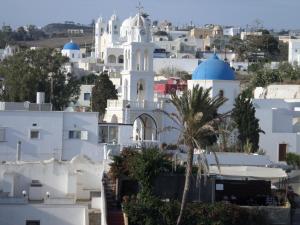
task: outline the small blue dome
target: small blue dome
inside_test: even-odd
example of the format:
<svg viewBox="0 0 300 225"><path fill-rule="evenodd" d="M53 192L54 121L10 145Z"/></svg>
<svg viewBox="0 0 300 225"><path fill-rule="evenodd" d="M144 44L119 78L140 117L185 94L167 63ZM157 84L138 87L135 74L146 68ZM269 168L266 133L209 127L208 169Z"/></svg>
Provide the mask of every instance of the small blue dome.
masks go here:
<svg viewBox="0 0 300 225"><path fill-rule="evenodd" d="M75 43L73 41L69 41L71 42L66 43L63 48L65 50L80 50L79 46Z"/></svg>
<svg viewBox="0 0 300 225"><path fill-rule="evenodd" d="M194 71L192 75L192 80L235 80L235 76L234 72L227 63L222 60L221 61L215 53L212 57L201 63L198 66Z"/></svg>

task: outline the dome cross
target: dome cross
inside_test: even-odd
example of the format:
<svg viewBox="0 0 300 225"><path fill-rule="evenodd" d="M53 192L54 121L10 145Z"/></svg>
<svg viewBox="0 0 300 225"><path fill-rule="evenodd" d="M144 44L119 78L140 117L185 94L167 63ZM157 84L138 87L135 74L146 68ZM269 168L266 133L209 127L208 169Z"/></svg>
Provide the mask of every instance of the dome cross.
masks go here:
<svg viewBox="0 0 300 225"><path fill-rule="evenodd" d="M136 8L138 9L139 14L141 14L144 8L139 0L138 5Z"/></svg>

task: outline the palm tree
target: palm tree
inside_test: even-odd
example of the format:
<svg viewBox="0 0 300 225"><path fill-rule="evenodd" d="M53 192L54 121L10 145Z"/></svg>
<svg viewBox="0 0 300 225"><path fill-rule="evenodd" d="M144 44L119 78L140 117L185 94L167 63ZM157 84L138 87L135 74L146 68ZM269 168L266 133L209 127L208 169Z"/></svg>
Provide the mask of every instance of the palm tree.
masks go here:
<svg viewBox="0 0 300 225"><path fill-rule="evenodd" d="M179 140L187 147L187 160L185 182L179 215L177 221L177 225L181 225L183 213L187 202L188 193L190 189L190 184L192 173L194 149L202 149L216 140L217 129L217 125L226 114L218 114L218 108L227 100L223 97L218 96L210 98L210 93L211 89L205 89L197 85L191 90L187 90L180 96L172 93L171 101L177 110L177 113L170 113L159 110L173 121L177 125L170 127L166 127L162 130L168 130L175 129L180 132L180 136ZM200 173L203 168L206 175L209 170L205 156L206 155L202 153L198 159L200 163L199 167ZM217 165L218 161L216 157Z"/></svg>

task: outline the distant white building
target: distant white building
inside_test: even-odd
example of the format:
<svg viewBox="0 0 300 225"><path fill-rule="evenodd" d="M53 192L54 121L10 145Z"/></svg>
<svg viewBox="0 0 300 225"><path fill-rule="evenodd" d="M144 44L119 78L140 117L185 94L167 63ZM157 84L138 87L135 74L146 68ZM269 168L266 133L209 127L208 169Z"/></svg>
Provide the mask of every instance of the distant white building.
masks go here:
<svg viewBox="0 0 300 225"><path fill-rule="evenodd" d="M91 108L91 104L92 90L94 86L95 85L81 85L80 88L80 93L79 97L75 106L81 107L84 111Z"/></svg>
<svg viewBox="0 0 300 225"><path fill-rule="evenodd" d="M262 32L254 31L244 31L240 33L240 36L241 40L246 40L248 36L262 36L263 33Z"/></svg>
<svg viewBox="0 0 300 225"><path fill-rule="evenodd" d="M289 63L293 64L296 63L299 65L300 65L300 39L289 39L289 52L288 59Z"/></svg>
<svg viewBox="0 0 300 225"><path fill-rule="evenodd" d="M228 36L236 36L240 34L241 32L241 28L239 27L225 27L227 28L223 28L223 35Z"/></svg>
<svg viewBox="0 0 300 225"><path fill-rule="evenodd" d="M6 58L10 56L12 56L19 52L20 50L19 46L15 45L7 45L4 50L2 54L2 59Z"/></svg>
<svg viewBox="0 0 300 225"><path fill-rule="evenodd" d="M287 152L292 152L300 154L300 85L271 85L265 88L259 87L255 89L253 103L256 110L256 116L259 120L260 127L266 134L261 133L259 145L261 149L265 151L272 161L277 162L285 161Z"/></svg>

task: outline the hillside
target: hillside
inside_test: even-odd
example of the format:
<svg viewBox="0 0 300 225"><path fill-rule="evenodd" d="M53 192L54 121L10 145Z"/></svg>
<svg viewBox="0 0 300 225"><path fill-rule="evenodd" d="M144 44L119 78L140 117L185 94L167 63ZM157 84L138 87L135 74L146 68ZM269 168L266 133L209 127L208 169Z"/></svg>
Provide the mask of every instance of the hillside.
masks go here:
<svg viewBox="0 0 300 225"><path fill-rule="evenodd" d="M35 47L41 47L58 48L62 48L64 44L68 42L72 39L73 41L74 42L78 44L82 47L88 46L92 46L93 44L93 40L94 38L92 34L88 34L88 35L77 37L68 36L70 37L64 37L52 38L34 41L24 41L18 42L18 44L23 45L30 47L34 46Z"/></svg>
<svg viewBox="0 0 300 225"><path fill-rule="evenodd" d="M42 29L47 35L51 36L56 35L69 33L68 32L69 28L71 30L78 29L83 30L84 34L91 33L93 33L93 27L79 24L60 23L59 23L52 23L43 27Z"/></svg>

